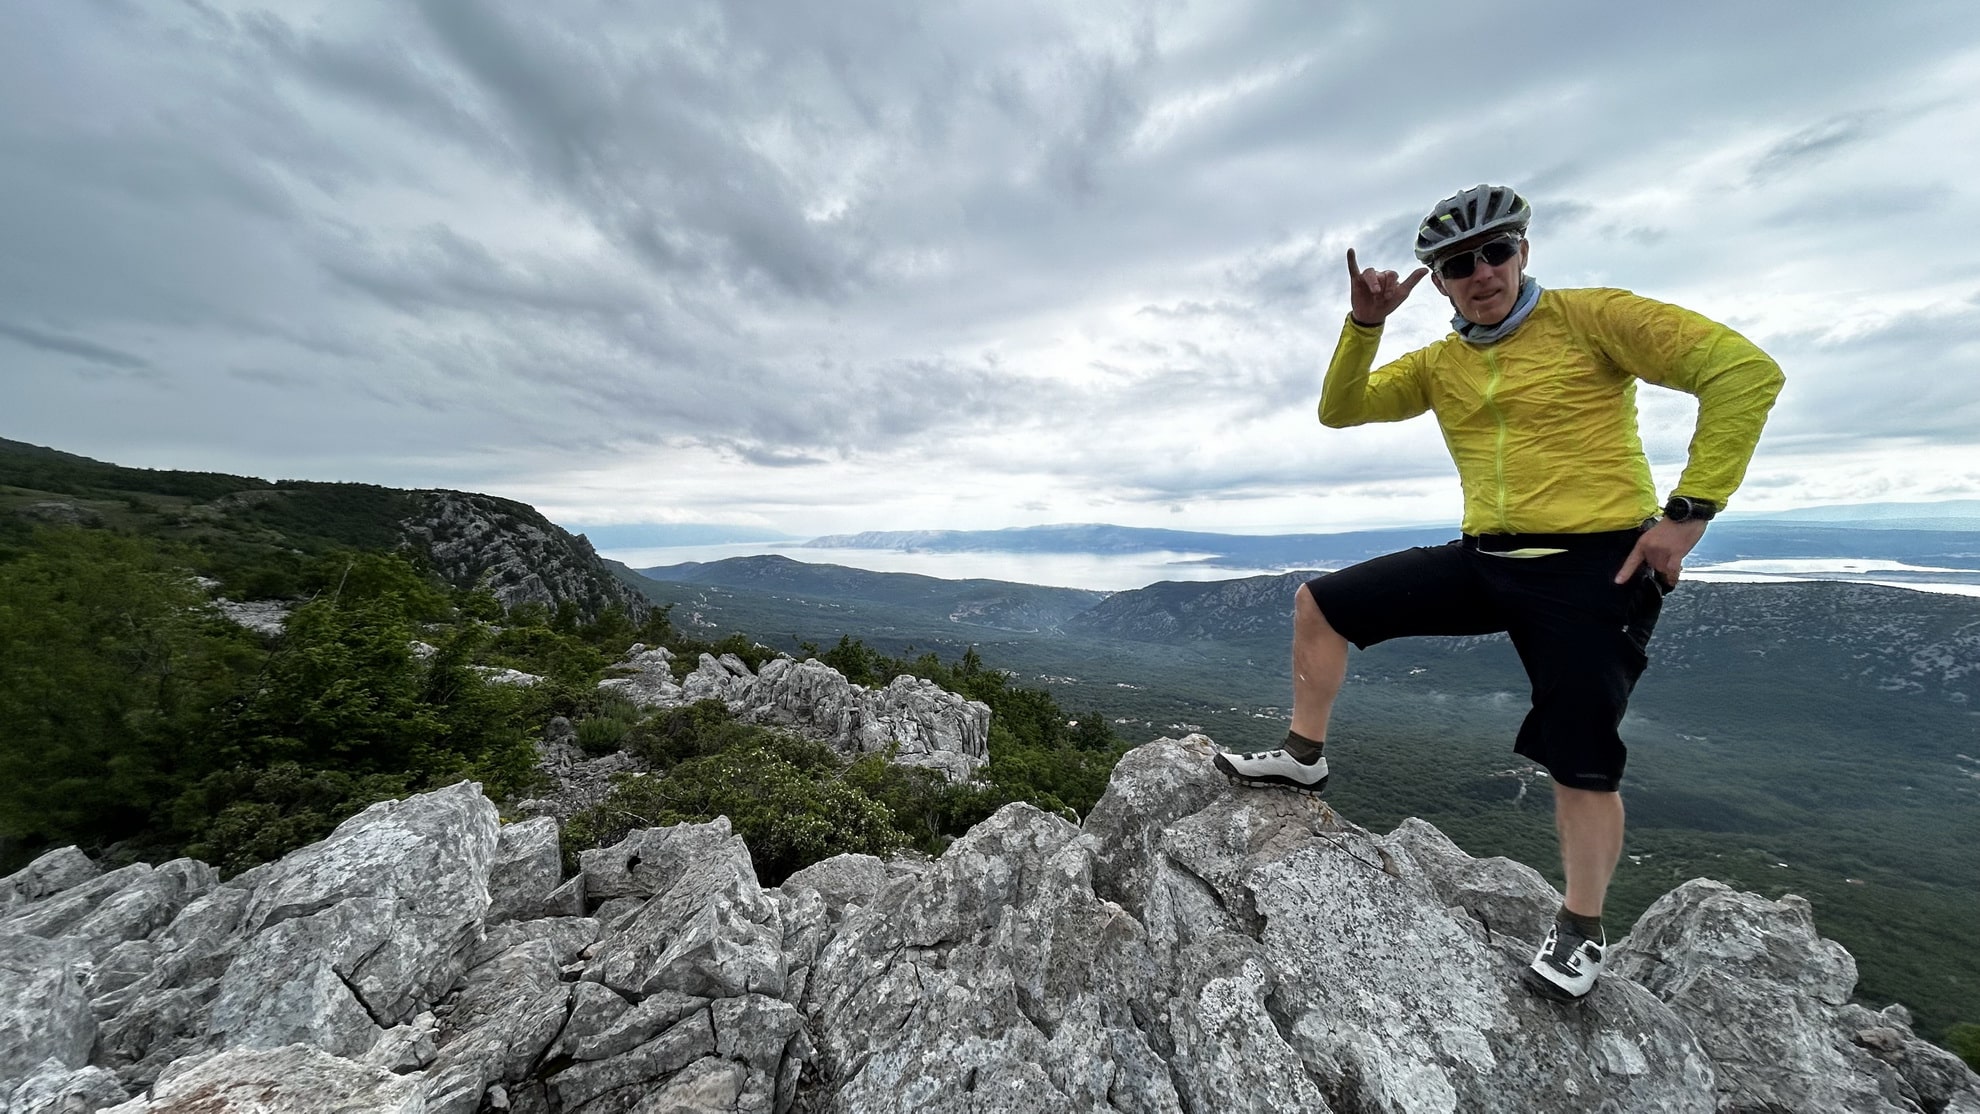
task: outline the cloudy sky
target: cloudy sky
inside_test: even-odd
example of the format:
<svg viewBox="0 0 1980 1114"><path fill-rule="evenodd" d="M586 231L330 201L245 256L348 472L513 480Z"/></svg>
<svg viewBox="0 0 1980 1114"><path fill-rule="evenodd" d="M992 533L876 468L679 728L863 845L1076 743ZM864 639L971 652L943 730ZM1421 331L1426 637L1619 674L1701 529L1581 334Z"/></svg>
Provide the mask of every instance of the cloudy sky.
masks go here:
<svg viewBox="0 0 1980 1114"><path fill-rule="evenodd" d="M1432 421L1328 432L1313 419L1319 380L1345 310L1345 248L1374 265L1406 268L1412 226L1436 198L1483 180L1518 184L1535 204L1532 274L1548 286L1619 285L1726 320L1775 354L1790 375L1738 508L1980 496L1980 25L1969 2L1428 3L794 0L625 2L76 0L0 5L0 434L130 465L487 491L533 502L563 524L710 523L791 533L1097 522L1228 531L1329 530L1456 519L1456 479ZM1690 399L1645 387L1645 437L1666 485L1682 465ZM1426 282L1391 323L1385 353L1442 336L1450 309Z"/></svg>

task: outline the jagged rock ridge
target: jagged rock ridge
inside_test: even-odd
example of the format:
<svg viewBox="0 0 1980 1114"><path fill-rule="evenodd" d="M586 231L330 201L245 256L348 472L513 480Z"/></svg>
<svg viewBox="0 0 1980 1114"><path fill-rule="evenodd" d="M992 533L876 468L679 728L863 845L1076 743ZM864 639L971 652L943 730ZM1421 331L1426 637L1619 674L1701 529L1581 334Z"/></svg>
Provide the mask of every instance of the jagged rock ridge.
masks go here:
<svg viewBox="0 0 1980 1114"><path fill-rule="evenodd" d="M636 832L620 845L582 853L577 875L562 879L552 821L505 825L471 783L368 809L323 842L228 881L189 861L103 873L70 849L0 881L0 1108L15 1114L104 1106L120 1114L173 1111L878 1111L1751 1111L1980 1112L1980 1081L1953 1057L1912 1036L1903 1012L1847 1005L1854 963L1813 929L1805 902L1772 902L1699 880L1660 899L1614 952L1617 973L1580 1007L1531 998L1513 978L1559 898L1535 872L1504 860L1473 860L1420 820L1375 836L1298 797L1230 788L1208 768L1208 740L1196 735L1131 751L1083 826L1020 804L1005 808L932 861L836 857L764 890L726 820Z"/></svg>
<svg viewBox="0 0 1980 1114"><path fill-rule="evenodd" d="M568 534L527 505L485 495L444 490L426 490L413 493L418 510L401 523L407 542L424 551L438 573L452 585L486 587L507 607L539 602L554 609L563 602L576 604L581 616L589 620L614 605L636 620L644 617L652 607L645 598L612 575L585 537Z"/></svg>

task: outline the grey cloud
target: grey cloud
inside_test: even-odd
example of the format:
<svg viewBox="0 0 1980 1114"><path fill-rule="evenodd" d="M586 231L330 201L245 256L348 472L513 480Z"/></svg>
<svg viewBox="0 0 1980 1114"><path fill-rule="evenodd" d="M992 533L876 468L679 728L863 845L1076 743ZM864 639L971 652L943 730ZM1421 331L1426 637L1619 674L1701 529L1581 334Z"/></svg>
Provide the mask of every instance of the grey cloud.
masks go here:
<svg viewBox="0 0 1980 1114"><path fill-rule="evenodd" d="M246 35L278 65L336 95L416 124L435 136L489 152L500 148L498 135L460 103L460 90L448 87L446 76L438 67L422 63L404 40L380 34L359 41L339 41L323 35L310 35L266 12L244 18Z"/></svg>
<svg viewBox="0 0 1980 1114"><path fill-rule="evenodd" d="M1112 476L1121 500L1142 504L1167 504L1181 499L1204 500L1235 500L1279 497L1291 492L1381 483L1406 483L1413 480L1446 478L1450 475L1449 461L1427 456L1420 460L1392 460L1346 459L1330 456L1319 461L1287 458L1219 468L1177 468L1145 465Z"/></svg>
<svg viewBox="0 0 1980 1114"><path fill-rule="evenodd" d="M1767 345L1788 373L1788 382L1768 436L1808 437L1835 444L1895 437L1958 445L1972 444L1973 429L1980 428L1980 399L1971 388L1980 366L1980 340L1965 312L1948 307L1923 309L1895 316L1874 328L1839 337L1820 332L1772 337Z"/></svg>
<svg viewBox="0 0 1980 1114"><path fill-rule="evenodd" d="M1173 320L1184 320L1211 317L1246 319L1255 316L1250 308L1227 300L1219 300L1208 302L1187 300L1167 305L1146 304L1136 311L1136 315Z"/></svg>
<svg viewBox="0 0 1980 1114"><path fill-rule="evenodd" d="M228 375L235 379L264 386L283 389L305 387L311 383L309 377L298 373L275 369L251 367L237 367L229 371Z"/></svg>
<svg viewBox="0 0 1980 1114"><path fill-rule="evenodd" d="M657 274L710 273L759 294L832 299L859 275L858 245L841 243L805 223L786 173L738 134L730 111L751 108L739 87L759 78L774 85L778 75L757 73L746 57L725 57L720 42L683 42L633 29L628 36L649 52L640 62L612 46L619 36L607 32L591 40L572 35L532 8L527 16L436 1L421 6L427 25L452 60L488 99L539 174L567 193L610 237L633 244Z"/></svg>
<svg viewBox="0 0 1980 1114"><path fill-rule="evenodd" d="M652 296L605 279L594 270L569 262L541 256L502 255L446 226L436 224L389 256L374 243L345 243L321 263L328 274L393 308L411 312L440 307L487 313L498 320L506 313L521 311L547 315L624 315L651 308Z"/></svg>
<svg viewBox="0 0 1980 1114"><path fill-rule="evenodd" d="M0 320L0 335L37 349L72 356L122 372L147 372L152 366L151 361L126 352L90 341L40 330Z"/></svg>
<svg viewBox="0 0 1980 1114"><path fill-rule="evenodd" d="M1579 229L1586 238L1609 242L1624 241L1642 247L1651 247L1668 240L1670 229L1643 223L1637 215L1620 206L1595 204L1571 198L1530 195L1534 209L1533 234L1538 244Z"/></svg>
<svg viewBox="0 0 1980 1114"><path fill-rule="evenodd" d="M1872 132L1878 113L1861 112L1836 116L1800 130L1775 143L1755 160L1749 172L1749 178L1755 182L1763 182L1800 169L1806 164L1831 156L1842 149L1862 141Z"/></svg>
<svg viewBox="0 0 1980 1114"><path fill-rule="evenodd" d="M736 457L756 466L774 468L798 468L826 464L829 458L819 455L739 442L726 442L721 445Z"/></svg>

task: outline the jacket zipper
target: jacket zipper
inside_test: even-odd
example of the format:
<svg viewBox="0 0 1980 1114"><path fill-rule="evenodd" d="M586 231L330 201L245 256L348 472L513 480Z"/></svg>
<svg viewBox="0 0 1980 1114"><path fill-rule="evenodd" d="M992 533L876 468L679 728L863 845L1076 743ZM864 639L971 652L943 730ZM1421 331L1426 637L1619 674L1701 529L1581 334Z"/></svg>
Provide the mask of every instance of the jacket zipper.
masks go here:
<svg viewBox="0 0 1980 1114"><path fill-rule="evenodd" d="M1489 347L1480 351L1490 369L1484 399L1496 423L1494 458L1496 502L1501 533L1511 533L1507 509L1507 495L1505 469L1505 451L1508 429L1504 414L1497 402L1496 396L1502 377L1501 367Z"/></svg>

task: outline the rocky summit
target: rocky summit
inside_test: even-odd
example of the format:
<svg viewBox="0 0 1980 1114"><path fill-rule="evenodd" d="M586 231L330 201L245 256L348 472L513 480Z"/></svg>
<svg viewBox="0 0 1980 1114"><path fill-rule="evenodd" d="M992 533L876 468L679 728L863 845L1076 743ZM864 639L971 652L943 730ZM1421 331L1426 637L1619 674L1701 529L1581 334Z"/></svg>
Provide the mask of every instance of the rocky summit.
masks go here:
<svg viewBox="0 0 1980 1114"><path fill-rule="evenodd" d="M1904 1011L1852 1005L1853 959L1817 933L1805 901L1770 901L1701 879L1667 894L1613 950L1613 972L1587 1002L1567 1006L1529 996L1516 979L1560 898L1533 870L1502 859L1474 860L1420 820L1378 836L1301 797L1231 787L1211 771L1209 739L1157 740L1128 754L1084 824L1011 804L932 860L837 856L765 890L726 820L638 831L563 875L554 820L506 824L473 783L371 807L321 842L229 880L189 860L106 871L69 848L0 881L0 1112L159 1112L785 1112L1120 1112L1827 1111L1980 1113L1980 1080L1953 1056L1913 1036Z"/></svg>

